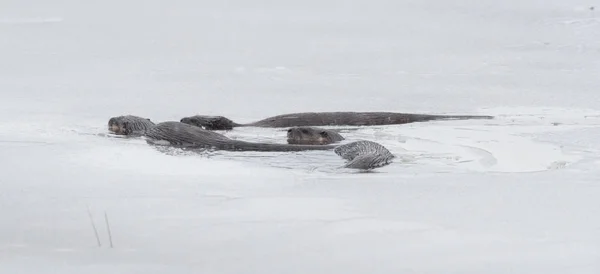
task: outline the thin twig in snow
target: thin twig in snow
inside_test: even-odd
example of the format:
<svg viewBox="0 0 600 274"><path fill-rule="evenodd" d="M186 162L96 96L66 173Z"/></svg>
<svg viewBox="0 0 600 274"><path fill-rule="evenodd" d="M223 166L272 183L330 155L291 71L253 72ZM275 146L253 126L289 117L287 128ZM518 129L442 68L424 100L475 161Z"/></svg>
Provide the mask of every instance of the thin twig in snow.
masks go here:
<svg viewBox="0 0 600 274"><path fill-rule="evenodd" d="M105 220L108 234L109 238L110 247L113 248L113 245L111 232L108 219L106 210L105 213Z"/></svg>
<svg viewBox="0 0 600 274"><path fill-rule="evenodd" d="M99 237L97 229L94 223L93 219L89 206L87 207L88 211L88 215L89 215L92 226L97 240L98 246L101 247L101 243Z"/></svg>

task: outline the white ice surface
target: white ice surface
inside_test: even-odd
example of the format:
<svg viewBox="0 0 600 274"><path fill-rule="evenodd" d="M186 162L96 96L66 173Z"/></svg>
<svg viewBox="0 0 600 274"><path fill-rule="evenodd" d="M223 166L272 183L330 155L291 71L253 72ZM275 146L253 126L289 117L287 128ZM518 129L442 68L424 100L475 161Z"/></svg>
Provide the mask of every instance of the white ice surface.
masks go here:
<svg viewBox="0 0 600 274"><path fill-rule="evenodd" d="M186 0L25 1L5 0L0 3L0 177L0 273L259 273L494 273L600 274L600 91L600 15L594 2L513 0L505 1L383 1L216 1L212 3ZM218 152L201 155L159 152L140 140L104 137L108 118L129 113L157 121L176 120L194 114L223 115L241 123L283 113L339 110L495 115L493 120L445 121L374 127L337 127L348 140L367 139L379 142L399 157L394 164L366 174L338 168L344 161L330 151L288 153ZM223 133L234 139L285 143L285 130L245 128ZM114 246L110 249L104 216L107 212ZM89 207L102 244L98 247L88 212Z"/></svg>

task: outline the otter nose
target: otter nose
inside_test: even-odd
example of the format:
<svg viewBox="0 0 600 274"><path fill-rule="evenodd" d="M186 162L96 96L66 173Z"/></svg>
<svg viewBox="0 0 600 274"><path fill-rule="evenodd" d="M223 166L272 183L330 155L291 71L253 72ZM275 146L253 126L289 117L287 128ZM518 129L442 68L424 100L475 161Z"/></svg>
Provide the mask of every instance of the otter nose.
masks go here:
<svg viewBox="0 0 600 274"><path fill-rule="evenodd" d="M112 124L109 126L109 130L112 132L116 133L120 132L120 128L119 126L115 124Z"/></svg>
<svg viewBox="0 0 600 274"><path fill-rule="evenodd" d="M288 137L296 135L296 133L297 131L291 128L287 130L287 135Z"/></svg>
<svg viewBox="0 0 600 274"><path fill-rule="evenodd" d="M184 117L186 118L183 118L179 121L182 123L184 123L189 124L190 122L190 118Z"/></svg>

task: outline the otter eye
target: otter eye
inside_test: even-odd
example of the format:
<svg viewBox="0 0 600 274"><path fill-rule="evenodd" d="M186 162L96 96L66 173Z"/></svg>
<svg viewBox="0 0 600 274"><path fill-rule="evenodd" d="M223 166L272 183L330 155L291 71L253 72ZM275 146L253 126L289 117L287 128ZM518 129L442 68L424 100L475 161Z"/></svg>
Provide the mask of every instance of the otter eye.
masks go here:
<svg viewBox="0 0 600 274"><path fill-rule="evenodd" d="M307 129L302 129L301 132L305 134L308 134L309 133Z"/></svg>
<svg viewBox="0 0 600 274"><path fill-rule="evenodd" d="M292 129L288 129L287 132L290 133L292 132Z"/></svg>
<svg viewBox="0 0 600 274"><path fill-rule="evenodd" d="M319 133L321 134L320 135L323 137L328 137L328 133L324 131L323 131Z"/></svg>

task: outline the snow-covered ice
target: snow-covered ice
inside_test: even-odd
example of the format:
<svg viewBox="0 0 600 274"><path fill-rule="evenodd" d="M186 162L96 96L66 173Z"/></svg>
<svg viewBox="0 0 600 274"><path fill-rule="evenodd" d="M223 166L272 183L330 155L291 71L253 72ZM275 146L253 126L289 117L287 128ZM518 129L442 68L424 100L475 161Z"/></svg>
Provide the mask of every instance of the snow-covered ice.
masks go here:
<svg viewBox="0 0 600 274"><path fill-rule="evenodd" d="M0 273L504 273L600 273L600 172L600 15L594 2L550 1L439 1L242 1L202 2L186 0L27 1L5 0L0 5L0 158L3 174L0 184ZM368 139L381 143L398 157L393 164L367 173L339 168L344 162L331 151L286 153L224 152L197 154L158 151L139 139L110 138L105 135L108 118L129 113L157 121L176 120L194 114L222 115L243 123L274 115L302 111L388 111L426 113L495 115L493 120L440 121L390 126L364 127L336 126L348 140ZM223 133L234 139L285 143L284 129L241 128ZM104 214L108 216L113 245L111 249ZM89 212L98 231L101 247L97 243Z"/></svg>

